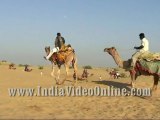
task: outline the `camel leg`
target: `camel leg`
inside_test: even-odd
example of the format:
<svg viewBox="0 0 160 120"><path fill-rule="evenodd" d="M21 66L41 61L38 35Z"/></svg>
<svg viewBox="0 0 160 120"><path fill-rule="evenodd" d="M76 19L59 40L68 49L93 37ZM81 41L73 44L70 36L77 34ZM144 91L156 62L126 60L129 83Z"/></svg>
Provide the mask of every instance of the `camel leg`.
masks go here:
<svg viewBox="0 0 160 120"><path fill-rule="evenodd" d="M131 78L132 80L131 83L133 89L135 86L135 75L132 75Z"/></svg>
<svg viewBox="0 0 160 120"><path fill-rule="evenodd" d="M131 80L131 85L133 89L135 86L135 81L137 77L136 78L136 73L133 69L131 72L130 70Z"/></svg>
<svg viewBox="0 0 160 120"><path fill-rule="evenodd" d="M66 75L65 80L67 80L69 73L69 64L67 64L66 67Z"/></svg>
<svg viewBox="0 0 160 120"><path fill-rule="evenodd" d="M58 68L56 80L57 85L58 84L60 84L59 79L60 81L60 68Z"/></svg>
<svg viewBox="0 0 160 120"><path fill-rule="evenodd" d="M66 74L65 79L63 79L63 81L61 83L62 85L65 81L66 80L67 80L69 73L69 64L67 63L63 66L65 66Z"/></svg>
<svg viewBox="0 0 160 120"><path fill-rule="evenodd" d="M54 77L55 81L56 80L56 84L58 84L58 80L56 78L55 73L55 68L53 64L52 69L51 76Z"/></svg>
<svg viewBox="0 0 160 120"><path fill-rule="evenodd" d="M54 77L54 71L55 67L53 65L52 68L51 76Z"/></svg>
<svg viewBox="0 0 160 120"><path fill-rule="evenodd" d="M158 75L154 75L154 82L152 90L154 91L157 90L158 80L159 82L159 76Z"/></svg>
<svg viewBox="0 0 160 120"><path fill-rule="evenodd" d="M73 65L74 67L75 76L76 74L75 84L77 84L77 75L78 77L77 72L78 68L77 67L77 61L76 59Z"/></svg>

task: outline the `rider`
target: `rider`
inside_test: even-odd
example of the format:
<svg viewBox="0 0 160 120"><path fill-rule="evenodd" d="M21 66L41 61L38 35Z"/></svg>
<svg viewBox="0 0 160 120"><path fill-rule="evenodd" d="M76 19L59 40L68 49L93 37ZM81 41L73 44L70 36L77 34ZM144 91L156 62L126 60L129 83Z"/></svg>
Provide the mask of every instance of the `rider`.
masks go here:
<svg viewBox="0 0 160 120"><path fill-rule="evenodd" d="M134 67L137 60L139 56L143 54L148 52L149 50L149 41L145 38L145 34L144 33L140 33L139 35L141 42L141 46L137 47L134 47L134 49L139 50L134 54L132 56L132 60L131 67Z"/></svg>
<svg viewBox="0 0 160 120"><path fill-rule="evenodd" d="M65 45L65 40L61 35L61 33L57 33L57 36L55 40L55 47L59 47L59 49L63 49Z"/></svg>
<svg viewBox="0 0 160 120"><path fill-rule="evenodd" d="M48 56L46 57L44 58L48 60L49 60L49 59L52 55L54 53L59 51L60 50L64 49L65 47L65 40L61 35L61 33L57 33L57 36L55 40L55 48L53 48L52 52L51 50Z"/></svg>

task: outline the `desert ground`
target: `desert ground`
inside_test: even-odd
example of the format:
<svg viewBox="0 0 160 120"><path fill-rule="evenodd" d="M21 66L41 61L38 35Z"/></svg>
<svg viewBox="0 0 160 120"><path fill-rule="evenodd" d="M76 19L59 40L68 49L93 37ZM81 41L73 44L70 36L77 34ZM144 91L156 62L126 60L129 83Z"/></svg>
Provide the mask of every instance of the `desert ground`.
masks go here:
<svg viewBox="0 0 160 120"><path fill-rule="evenodd" d="M50 97L52 96L46 97L43 96L39 97L35 96L31 97L23 96L25 97L16 96L11 98L8 93L8 88L36 88L37 86L48 87L55 86L56 82L50 74L51 70L51 66L45 66L42 70L38 69L38 66L30 66L34 70L30 72L24 72L23 70L24 68L17 65L15 70L9 70L7 64L1 64L0 67L0 119L61 119L160 119L160 88L158 84L158 91L153 93L151 97L133 96L125 96L109 97L93 96L71 97L66 96L56 97ZM105 68L95 68L91 69L88 69L88 72L95 75L88 77L88 81L84 80L85 81L78 81L76 86L81 86L87 88L97 86L103 87L112 86L121 88L123 87L130 88L130 78L128 73L122 70L119 72L124 72L129 77L116 79L110 78L109 73ZM152 87L153 83L152 76L142 76L137 79L136 87L141 88L148 88ZM59 85L60 87L63 86L72 85L72 74L74 70L70 69L70 74L69 79L63 85ZM79 67L78 74L81 75L84 68ZM62 77L64 76L65 72L64 68L62 68ZM100 75L102 76L102 80L98 80ZM40 73L43 72L43 75Z"/></svg>

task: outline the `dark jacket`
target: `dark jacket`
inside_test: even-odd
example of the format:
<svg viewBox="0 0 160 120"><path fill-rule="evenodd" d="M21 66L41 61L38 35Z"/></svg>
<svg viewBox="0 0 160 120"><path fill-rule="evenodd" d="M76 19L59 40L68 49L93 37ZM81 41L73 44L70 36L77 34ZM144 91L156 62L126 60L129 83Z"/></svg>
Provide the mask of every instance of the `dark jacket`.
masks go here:
<svg viewBox="0 0 160 120"><path fill-rule="evenodd" d="M64 43L65 45L65 39L63 37L59 36L57 36L55 40L55 47L59 47L60 50L61 48L61 47Z"/></svg>

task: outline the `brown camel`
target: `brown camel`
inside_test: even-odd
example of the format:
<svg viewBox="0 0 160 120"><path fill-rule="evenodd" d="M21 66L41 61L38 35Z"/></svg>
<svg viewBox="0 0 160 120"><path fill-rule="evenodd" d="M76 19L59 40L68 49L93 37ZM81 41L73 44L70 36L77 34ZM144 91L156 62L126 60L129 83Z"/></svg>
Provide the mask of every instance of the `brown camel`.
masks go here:
<svg viewBox="0 0 160 120"><path fill-rule="evenodd" d="M64 83L68 76L69 72L69 67L72 62L72 66L74 69L75 79L76 80L72 82L74 83L72 84L77 83L77 60L74 50L70 51L63 52L63 50L60 54L58 53L54 53L49 60L51 61L52 65L52 70L51 74L54 78L55 77L56 83L56 84L60 84L59 85ZM60 77L60 71L61 65L64 65L66 71L66 75L64 80L61 82L59 81ZM45 47L45 51L47 55L50 53L50 47L48 46L49 47ZM57 66L58 68L57 75L55 76L54 69L55 67L53 66ZM64 54L64 56L61 56L61 54Z"/></svg>
<svg viewBox="0 0 160 120"><path fill-rule="evenodd" d="M135 87L135 80L136 80L138 76L143 75L148 75L146 76L152 75L154 78L154 82L152 90L156 90L157 88L158 83L159 79L159 75L155 74L152 74L146 71L140 69L136 69L136 66L134 69L130 70L128 71L130 71L131 79L131 83L132 87ZM112 56L116 63L119 67L124 69L127 70L128 70L129 67L130 69L130 64L131 60L130 59L127 61L123 61L118 53L114 47L110 47L112 48L106 48L105 47L104 52L107 52Z"/></svg>
<svg viewBox="0 0 160 120"><path fill-rule="evenodd" d="M16 68L15 69L15 64L11 63L10 65L9 63L9 69L11 69L15 70Z"/></svg>

